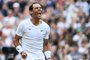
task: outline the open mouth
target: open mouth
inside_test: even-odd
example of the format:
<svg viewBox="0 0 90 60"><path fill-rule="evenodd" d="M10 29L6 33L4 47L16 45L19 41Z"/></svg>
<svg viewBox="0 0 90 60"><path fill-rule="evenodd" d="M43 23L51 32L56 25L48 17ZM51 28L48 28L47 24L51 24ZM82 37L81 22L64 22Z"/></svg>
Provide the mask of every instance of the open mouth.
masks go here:
<svg viewBox="0 0 90 60"><path fill-rule="evenodd" d="M41 13L36 13L40 16L41 16Z"/></svg>
<svg viewBox="0 0 90 60"><path fill-rule="evenodd" d="M39 19L40 17L41 19L41 13L37 13Z"/></svg>
<svg viewBox="0 0 90 60"><path fill-rule="evenodd" d="M41 16L41 13L37 13L40 14Z"/></svg>

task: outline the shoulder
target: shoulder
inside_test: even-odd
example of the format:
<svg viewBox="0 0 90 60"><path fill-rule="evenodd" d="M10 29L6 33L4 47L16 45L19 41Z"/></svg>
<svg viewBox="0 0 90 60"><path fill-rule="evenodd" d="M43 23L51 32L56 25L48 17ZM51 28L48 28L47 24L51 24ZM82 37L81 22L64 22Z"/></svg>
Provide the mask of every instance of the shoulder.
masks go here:
<svg viewBox="0 0 90 60"><path fill-rule="evenodd" d="M42 20L42 25L47 28L51 28L50 27L47 23Z"/></svg>

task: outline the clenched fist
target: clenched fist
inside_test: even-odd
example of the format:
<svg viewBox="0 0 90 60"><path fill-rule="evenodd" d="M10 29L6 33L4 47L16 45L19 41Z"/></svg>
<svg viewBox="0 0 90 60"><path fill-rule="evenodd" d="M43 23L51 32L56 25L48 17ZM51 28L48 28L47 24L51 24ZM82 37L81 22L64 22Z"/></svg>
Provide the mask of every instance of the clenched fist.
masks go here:
<svg viewBox="0 0 90 60"><path fill-rule="evenodd" d="M24 60L27 56L27 53L24 51L23 52L22 50L21 55Z"/></svg>

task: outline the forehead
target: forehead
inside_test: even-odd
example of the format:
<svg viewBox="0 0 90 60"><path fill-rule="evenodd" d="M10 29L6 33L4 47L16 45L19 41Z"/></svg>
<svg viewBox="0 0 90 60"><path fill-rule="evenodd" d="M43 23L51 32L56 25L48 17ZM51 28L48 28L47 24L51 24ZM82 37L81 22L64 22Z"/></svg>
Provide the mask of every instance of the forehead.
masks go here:
<svg viewBox="0 0 90 60"><path fill-rule="evenodd" d="M34 9L36 7L41 7L41 5L37 3L38 4L33 4Z"/></svg>

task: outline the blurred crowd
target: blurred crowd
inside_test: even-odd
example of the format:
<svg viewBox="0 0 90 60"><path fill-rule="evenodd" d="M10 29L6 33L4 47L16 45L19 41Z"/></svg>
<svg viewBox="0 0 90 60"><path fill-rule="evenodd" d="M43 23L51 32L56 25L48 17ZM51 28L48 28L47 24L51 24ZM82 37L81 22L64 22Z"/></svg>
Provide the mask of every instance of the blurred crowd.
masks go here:
<svg viewBox="0 0 90 60"><path fill-rule="evenodd" d="M14 38L15 32L19 23L23 20L31 17L30 16L29 12L30 13L28 8L32 2L37 1L42 4L43 10L42 19L49 24L50 28L51 28L50 37L49 41L51 46L52 56L53 60L90 60L90 28L90 1L88 0L0 0L0 60L20 60L20 56L21 57L15 49L13 44L12 42Z"/></svg>

